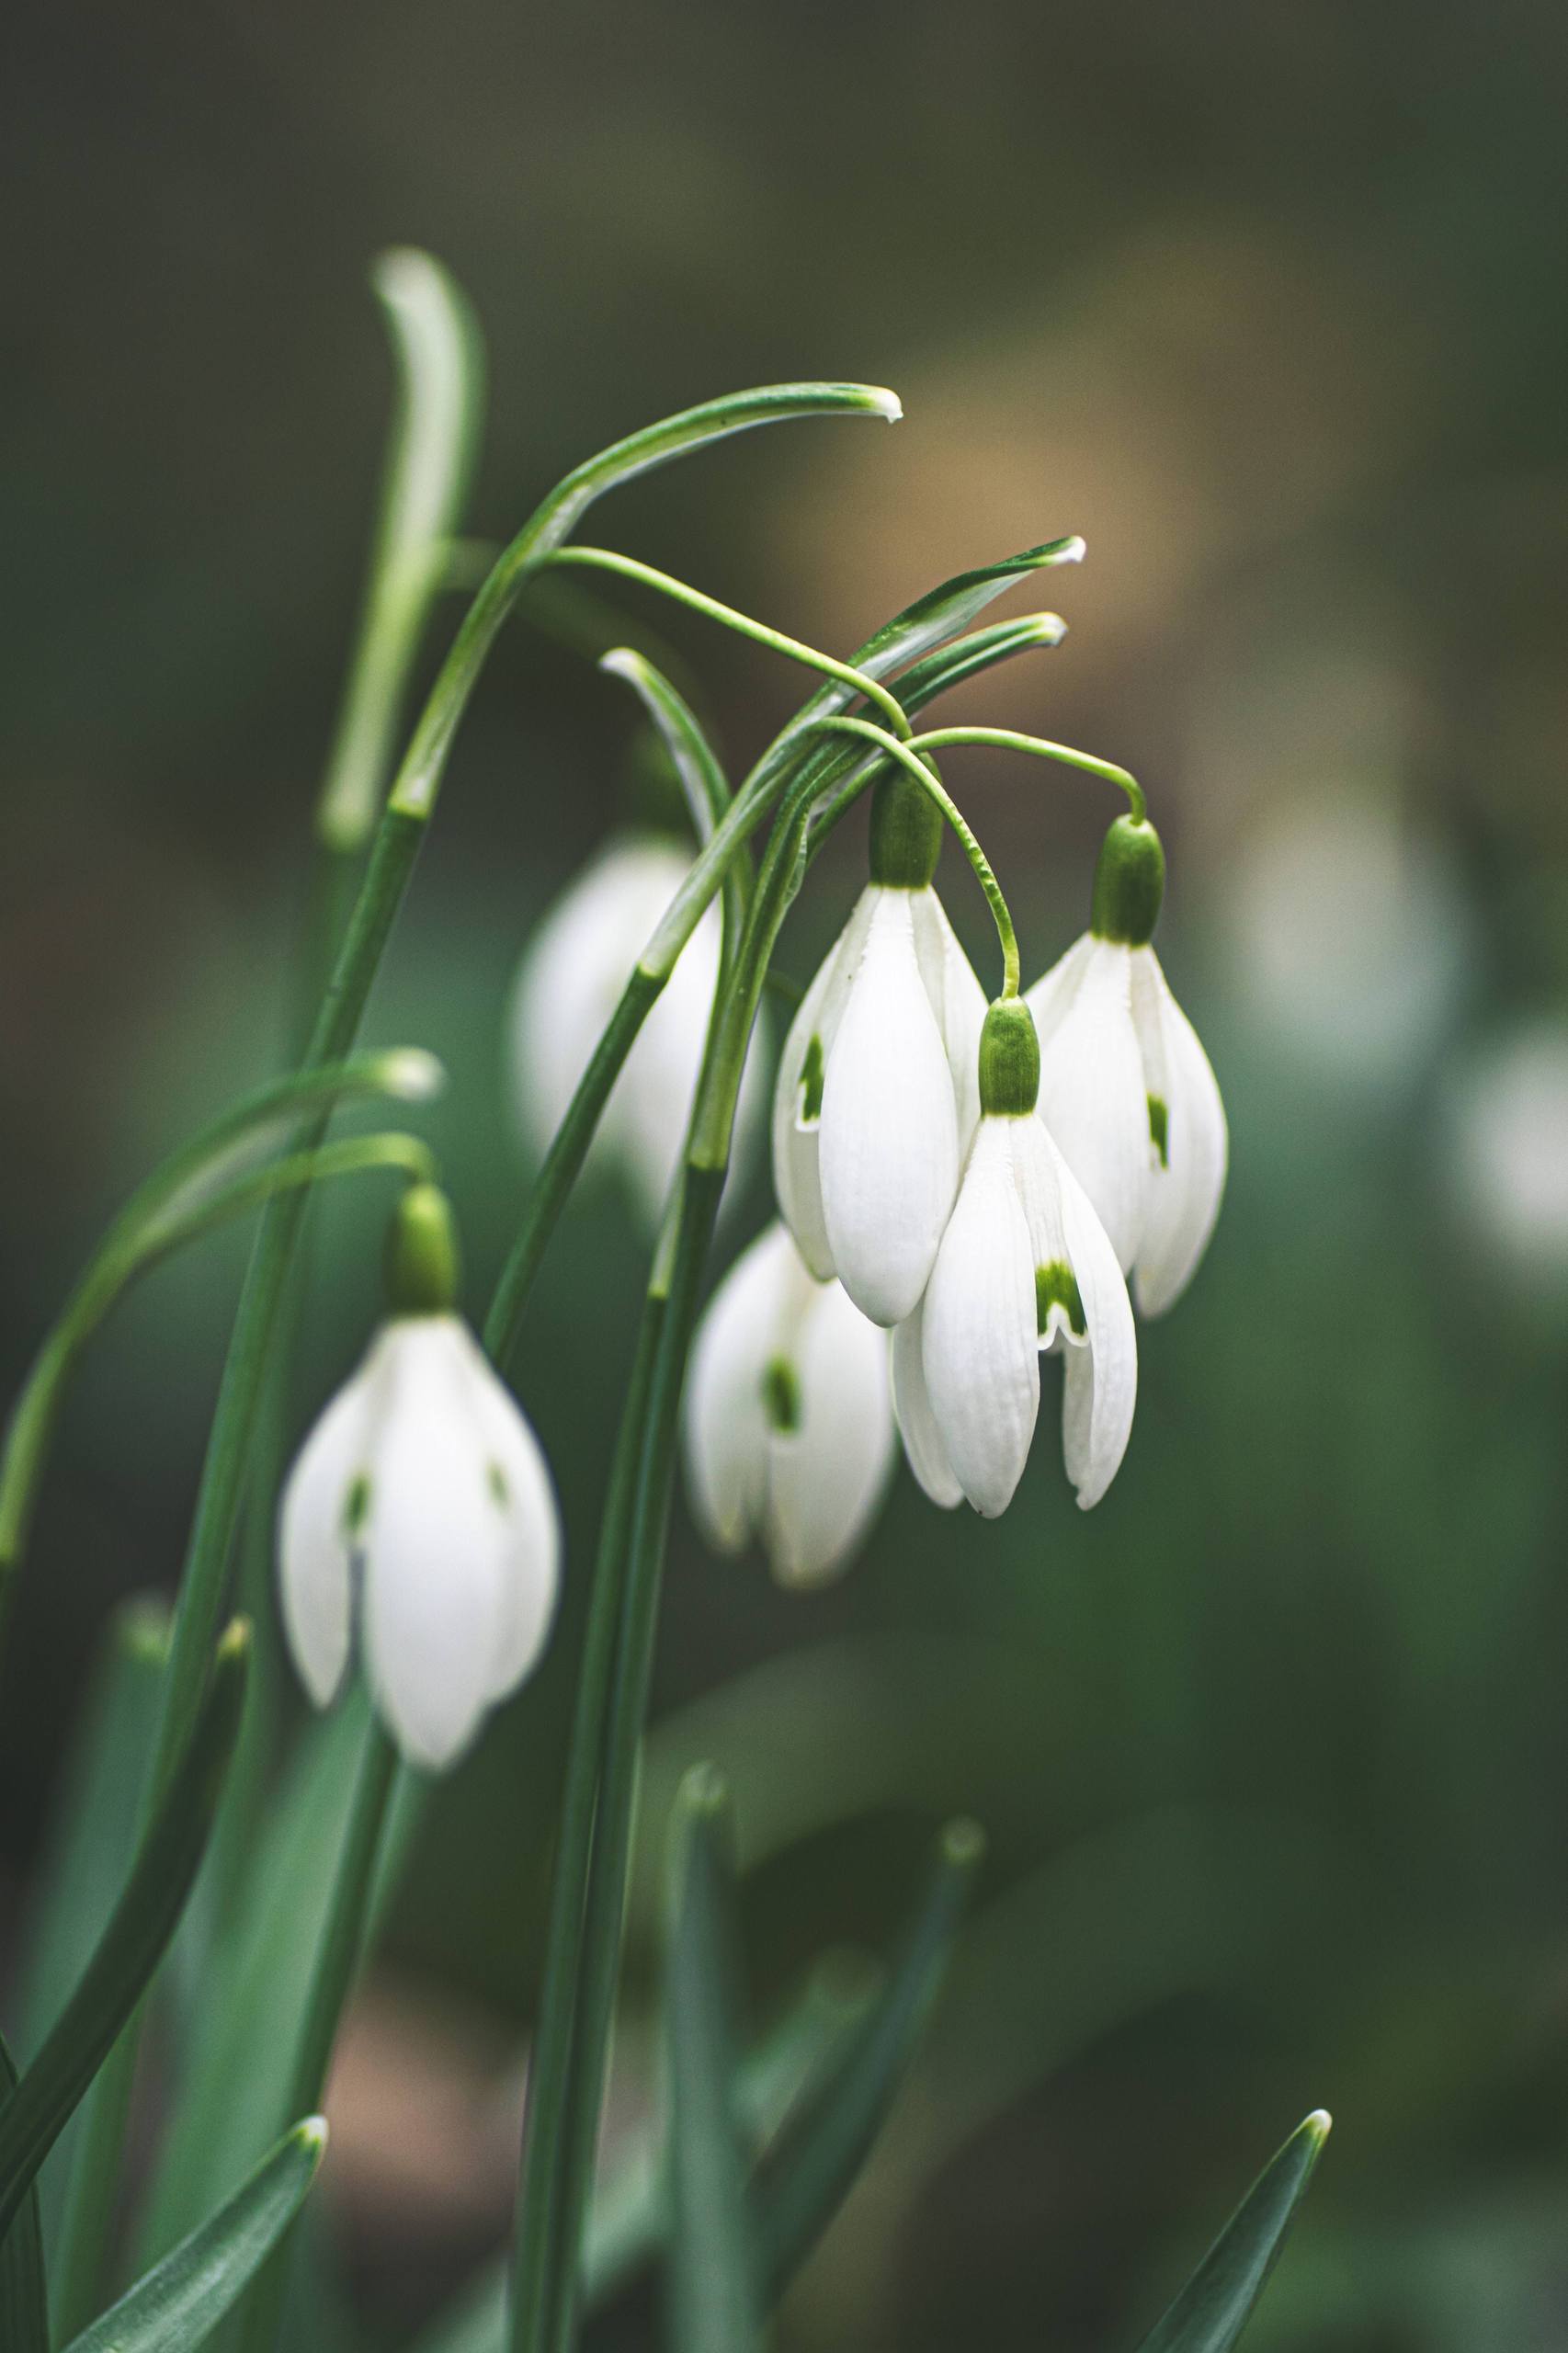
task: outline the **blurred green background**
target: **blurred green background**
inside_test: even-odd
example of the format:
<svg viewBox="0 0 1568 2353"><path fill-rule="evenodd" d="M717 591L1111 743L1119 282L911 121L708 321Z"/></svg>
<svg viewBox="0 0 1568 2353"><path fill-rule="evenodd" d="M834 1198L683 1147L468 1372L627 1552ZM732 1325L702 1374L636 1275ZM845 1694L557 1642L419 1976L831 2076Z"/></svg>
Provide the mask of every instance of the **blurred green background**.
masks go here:
<svg viewBox="0 0 1568 2353"><path fill-rule="evenodd" d="M619 494L593 532L841 654L940 576L1069 529L1090 542L1083 572L1047 575L1067 642L953 699L951 711L1076 741L1140 772L1172 855L1162 954L1227 1093L1234 1175L1211 1257L1177 1313L1142 1335L1139 1424L1111 1495L1084 1520L1046 1438L1002 1523L937 1515L902 1477L872 1544L839 1589L798 1598L674 1533L646 1818L693 1754L729 1768L748 1849L747 1942L764 2014L821 1946L887 1939L937 1817L971 1811L993 1837L983 1901L926 2057L875 2165L786 2307L785 2347L1097 2348L1133 2341L1270 2148L1318 2102L1339 2128L1250 2346L1342 2353L1528 2353L1568 2341L1568 1901L1564 1408L1568 1405L1567 215L1562 201L1568 19L1539 0L1460 5L847 6L367 5L32 6L1 98L10 242L0 502L6 849L0 898L0 1354L12 1388L101 1221L154 1154L278 1059L312 799L354 616L390 391L365 267L391 241L428 244L469 288L490 341L493 393L472 528L503 538L572 460L655 415L742 383L816 374L893 384L907 422L758 434ZM574 1209L539 1296L519 1381L559 1473L575 1571L550 1664L446 1790L348 2050L329 2195L375 2343L393 2346L505 2225L518 2034L528 2019L584 1578L646 1248L620 1195L600 1185ZM532 920L608 828L647 805L647 761L624 690L522 624L489 666L370 1025L442 1053L454 1085L429 1121L464 1211L479 1305L527 1183L501 1069L504 989ZM6 1929L20 1916L87 1665L114 1597L168 1582L179 1556L243 1252L236 1239L165 1270L97 1346L63 1428L0 1703ZM947 768L1011 892L1033 972L1081 928L1103 800L1090 785L973 756ZM379 1206L369 1187L324 1222L301 1415L352 1360L373 1309ZM737 768L794 706L800 682L752 649L640 607L695 667ZM783 961L803 979L843 921L863 854L850 825L790 923ZM979 896L949 859L948 901L983 974L994 955ZM632 1961L640 2000L653 1954L643 1901ZM767 1213L757 1171L729 1246Z"/></svg>

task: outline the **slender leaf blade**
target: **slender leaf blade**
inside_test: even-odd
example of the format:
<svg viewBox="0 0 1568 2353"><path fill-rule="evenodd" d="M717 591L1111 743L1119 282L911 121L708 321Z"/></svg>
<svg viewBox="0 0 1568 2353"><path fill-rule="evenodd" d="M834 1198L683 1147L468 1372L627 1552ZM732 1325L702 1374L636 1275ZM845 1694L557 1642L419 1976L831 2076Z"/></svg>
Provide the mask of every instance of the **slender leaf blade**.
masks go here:
<svg viewBox="0 0 1568 2353"><path fill-rule="evenodd" d="M1140 2353L1231 2353L1263 2292L1330 2129L1331 2119L1320 2109L1308 2117L1274 2156L1183 2289L1140 2348Z"/></svg>
<svg viewBox="0 0 1568 2353"><path fill-rule="evenodd" d="M282 2139L235 2195L210 2220L190 2234L66 2348L66 2353L195 2353L234 2302L297 2215L317 2171L326 2141L326 2121L318 2117L304 2120Z"/></svg>
<svg viewBox="0 0 1568 2353"><path fill-rule="evenodd" d="M0 2233L8 2226L53 2143L143 1995L184 1908L205 1847L239 1724L250 1646L249 1624L236 1620L222 1639L191 1739L154 1813L115 1909L69 2000L0 2114Z"/></svg>
<svg viewBox="0 0 1568 2353"><path fill-rule="evenodd" d="M8 2230L0 2238L0 2345L6 2353L50 2353L47 2291L39 2201L35 2184L28 2188ZM0 2087L7 2097L15 2093L19 2077L5 2039L0 2036Z"/></svg>
<svg viewBox="0 0 1568 2353"><path fill-rule="evenodd" d="M715 1768L700 1765L687 1774L677 1793L672 1830L672 1899L665 1981L665 2021L670 2121L671 2252L666 2276L671 2343L686 2353L743 2353L761 2341L763 2324L745 2189L746 2160L733 2094L737 1966L733 1901L733 1842L727 1790Z"/></svg>
<svg viewBox="0 0 1568 2353"><path fill-rule="evenodd" d="M972 1822L960 1821L945 1826L930 1877L881 1996L853 2040L835 2075L786 2128L760 2171L754 2190L756 2228L762 2274L770 2302L778 2298L846 2198L889 2111L936 2001L983 1851L983 1835Z"/></svg>

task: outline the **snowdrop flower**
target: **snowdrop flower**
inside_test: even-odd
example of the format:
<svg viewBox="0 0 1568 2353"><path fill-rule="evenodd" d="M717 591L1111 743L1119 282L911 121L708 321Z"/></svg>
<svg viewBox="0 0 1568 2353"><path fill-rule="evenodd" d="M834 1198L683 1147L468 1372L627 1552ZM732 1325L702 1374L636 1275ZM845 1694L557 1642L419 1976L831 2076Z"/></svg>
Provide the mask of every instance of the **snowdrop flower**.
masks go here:
<svg viewBox="0 0 1568 2353"><path fill-rule="evenodd" d="M1449 1082L1445 1104L1450 1180L1459 1206L1490 1252L1506 1262L1517 1275L1554 1300L1568 1271L1568 1022L1538 1017L1499 1033L1466 1060Z"/></svg>
<svg viewBox="0 0 1568 2353"><path fill-rule="evenodd" d="M530 1427L455 1312L456 1253L447 1200L433 1186L415 1186L405 1197L392 1227L388 1283L391 1311L359 1368L328 1405L303 1444L283 1494L278 1528L285 1631L301 1680L318 1708L333 1700L358 1643L379 1711L407 1758L429 1768L449 1766L471 1742L486 1712L523 1679L543 1651L557 1597L562 1540L549 1468Z"/></svg>
<svg viewBox="0 0 1568 2353"><path fill-rule="evenodd" d="M1123 817L1110 826L1096 870L1091 928L1028 994L1041 1055L1040 1116L1103 1223L1143 1313L1153 1317L1168 1309L1185 1290L1206 1247L1218 1214L1229 1154L1226 1122L1214 1074L1194 1030L1172 995L1150 941L1163 894L1165 860L1157 835L1147 821Z"/></svg>
<svg viewBox="0 0 1568 2353"><path fill-rule="evenodd" d="M886 1485L894 1443L886 1337L859 1313L836 1281L819 1282L804 1265L785 1225L775 1222L739 1258L711 1299L697 1337L684 1422L687 1481L695 1516L716 1550L738 1553L754 1538L762 1541L778 1581L797 1587L821 1583L845 1568L864 1536Z"/></svg>
<svg viewBox="0 0 1568 2353"><path fill-rule="evenodd" d="M539 926L516 978L511 1012L511 1063L521 1125L532 1148L542 1155L559 1125L640 954L684 881L690 863L677 844L649 833L612 841L567 888ZM680 1152L708 1029L721 952L721 915L716 904L706 910L640 1031L598 1124L591 1156L619 1170L650 1225L657 1223ZM749 1067L738 1110L733 1158L738 1162L755 1146L764 1105Z"/></svg>
<svg viewBox="0 0 1568 2353"><path fill-rule="evenodd" d="M926 1495L946 1507L965 1497L985 1517L997 1517L1012 1498L1029 1450L1040 1403L1039 1355L1060 1352L1064 1358L1063 1447L1067 1472L1085 1510L1101 1499L1119 1466L1130 1435L1136 1393L1136 1347L1131 1305L1111 1242L1036 1110L1041 1057L1027 1006L1001 999L988 1010L979 1054L981 1116L956 1202L923 1303L896 1334L892 1350L895 1406L907 1458Z"/></svg>
<svg viewBox="0 0 1568 2353"><path fill-rule="evenodd" d="M871 876L843 933L805 995L787 1039L777 1083L773 1121L774 1174L780 1210L810 1269L822 1279L836 1274L856 1307L878 1324L897 1325L912 1313L925 1290L955 1196L962 1155L979 1114L974 1069L985 998L932 886L942 831L942 817L917 785L901 774L876 787L871 824Z"/></svg>

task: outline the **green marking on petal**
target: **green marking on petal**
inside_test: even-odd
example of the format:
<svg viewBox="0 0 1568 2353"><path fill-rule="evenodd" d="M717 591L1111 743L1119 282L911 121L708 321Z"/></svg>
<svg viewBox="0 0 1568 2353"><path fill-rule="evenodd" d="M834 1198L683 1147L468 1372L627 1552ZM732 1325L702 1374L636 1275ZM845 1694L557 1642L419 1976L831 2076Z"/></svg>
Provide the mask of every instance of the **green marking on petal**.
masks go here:
<svg viewBox="0 0 1568 2353"><path fill-rule="evenodd" d="M1045 1334L1052 1307L1059 1305L1064 1308L1071 1329L1081 1337L1086 1335L1086 1323L1079 1286L1071 1267L1064 1261L1057 1260L1036 1269L1037 1334Z"/></svg>
<svg viewBox="0 0 1568 2353"><path fill-rule="evenodd" d="M801 1105L799 1116L803 1123L813 1126L820 1121L823 1102L824 1057L821 1035L814 1032L809 1041L802 1064L800 1082Z"/></svg>
<svg viewBox="0 0 1568 2353"><path fill-rule="evenodd" d="M486 1465L486 1481L490 1495L498 1506L505 1509L510 1502L508 1486L502 1470L498 1463L492 1461Z"/></svg>
<svg viewBox="0 0 1568 2353"><path fill-rule="evenodd" d="M351 1483L345 1502L344 1521L345 1532L351 1536L356 1535L363 1525L368 1514L370 1497L370 1483L367 1475L360 1473Z"/></svg>
<svg viewBox="0 0 1568 2353"><path fill-rule="evenodd" d="M765 1407L771 1427L779 1434L792 1434L801 1427L801 1402L799 1379L794 1366L782 1356L773 1358L765 1369L762 1378L762 1390Z"/></svg>
<svg viewBox="0 0 1568 2353"><path fill-rule="evenodd" d="M1162 1166L1168 1169L1168 1109L1165 1100L1151 1094L1147 1098L1150 1134Z"/></svg>

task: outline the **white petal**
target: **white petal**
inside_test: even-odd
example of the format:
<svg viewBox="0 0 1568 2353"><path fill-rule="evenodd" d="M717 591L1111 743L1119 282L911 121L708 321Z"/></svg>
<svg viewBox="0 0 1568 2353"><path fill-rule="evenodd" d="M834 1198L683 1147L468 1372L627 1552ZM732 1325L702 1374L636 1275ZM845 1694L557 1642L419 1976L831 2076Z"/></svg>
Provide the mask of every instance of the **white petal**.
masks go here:
<svg viewBox="0 0 1568 2353"><path fill-rule="evenodd" d="M1030 1008L1042 1005L1047 1027L1040 1029L1041 1069L1039 1110L1063 1157L1092 1201L1125 1268L1133 1263L1143 1232L1153 1168L1143 1064L1131 1013L1130 949L1117 943L1091 938L1087 951L1069 950L1078 978L1072 991L1053 972L1029 993Z"/></svg>
<svg viewBox="0 0 1568 2353"><path fill-rule="evenodd" d="M870 889L863 891L840 938L818 969L791 1023L779 1063L773 1101L772 1141L775 1188L780 1211L811 1271L824 1280L835 1272L823 1214L819 1165L820 1110L810 1112L805 1098L806 1066L809 1055L816 1061L818 1089L828 1049L836 1035L854 975L858 970L878 895Z"/></svg>
<svg viewBox="0 0 1568 2353"><path fill-rule="evenodd" d="M980 1117L978 1065L980 1039L987 1006L984 992L934 889L911 893L917 959L945 1042L955 1091L960 1161L967 1153Z"/></svg>
<svg viewBox="0 0 1568 2353"><path fill-rule="evenodd" d="M923 1363L932 1412L953 1469L970 1503L989 1518L1005 1511L1025 1466L1038 1412L1039 1381L1033 1258L1028 1230L1011 1169L1013 1120L983 1117L950 1222L944 1235L924 1305Z"/></svg>
<svg viewBox="0 0 1568 2353"><path fill-rule="evenodd" d="M665 985L651 1009L628 1059L612 1104L610 1136L648 1223L658 1223L684 1141L707 1038L722 947L722 918L716 903L705 910ZM661 900L619 969L621 984L687 870L677 860L675 884Z"/></svg>
<svg viewBox="0 0 1568 2353"><path fill-rule="evenodd" d="M801 1586L822 1583L846 1568L858 1548L885 1490L894 1448L886 1336L857 1310L836 1281L817 1289L800 1324L792 1354L799 1379L800 1419L797 1430L770 1434L767 1542L774 1574L784 1585Z"/></svg>
<svg viewBox="0 0 1568 2353"><path fill-rule="evenodd" d="M317 1708L327 1706L343 1682L351 1643L354 1597L348 1511L355 1483L367 1470L370 1401L374 1391L374 1353L332 1399L305 1438L284 1489L279 1511L278 1545L282 1612L289 1644L301 1680Z"/></svg>
<svg viewBox="0 0 1568 2353"><path fill-rule="evenodd" d="M1079 937L1049 971L1025 993L1034 1020L1042 1052L1074 1002L1096 947L1094 936L1086 931Z"/></svg>
<svg viewBox="0 0 1568 2353"><path fill-rule="evenodd" d="M892 1335L891 1354L894 1412L906 1459L915 1479L929 1499L942 1508L952 1508L964 1499L933 1414L926 1387L923 1358L924 1301Z"/></svg>
<svg viewBox="0 0 1568 2353"><path fill-rule="evenodd" d="M766 1512L770 1427L764 1387L765 1376L790 1324L789 1304L797 1286L811 1284L785 1225L775 1222L741 1255L713 1295L696 1334L684 1415L685 1457L691 1509L709 1541L722 1552L740 1552L763 1525Z"/></svg>
<svg viewBox="0 0 1568 2353"><path fill-rule="evenodd" d="M1163 1083L1166 1115L1166 1164L1154 1165L1145 1232L1136 1263L1135 1290L1140 1311L1150 1317L1165 1313L1184 1291L1206 1248L1218 1216L1227 1172L1228 1135L1223 1108L1212 1069L1192 1027L1172 995L1153 949L1144 949L1133 957L1133 1008L1148 1070L1147 1092L1154 1096Z"/></svg>
<svg viewBox="0 0 1568 2353"><path fill-rule="evenodd" d="M891 1327L909 1315L926 1288L953 1200L959 1166L957 1116L946 1048L915 957L910 892L889 888L877 892L865 952L826 1062L820 1142L823 1210L834 1265L852 1301L876 1323Z"/></svg>
<svg viewBox="0 0 1568 2353"><path fill-rule="evenodd" d="M1137 1376L1136 1338L1131 1304L1116 1255L1092 1205L1064 1163L1058 1162L1061 1211L1068 1260L1078 1287L1086 1331L1086 1344L1064 1348L1063 1457L1081 1509L1090 1509L1104 1495L1120 1465L1129 1440L1136 1400Z"/></svg>
<svg viewBox="0 0 1568 2353"><path fill-rule="evenodd" d="M472 1740L489 1704L508 1626L508 1529L489 1476L487 1435L475 1421L463 1334L455 1318L428 1316L399 1320L387 1329L389 1389L371 1438L370 1501L365 1532L364 1648L377 1704L404 1752L415 1762L436 1768L449 1764Z"/></svg>
<svg viewBox="0 0 1568 2353"><path fill-rule="evenodd" d="M465 1325L460 1328L470 1370L471 1408L486 1443L487 1467L505 1523L506 1579L503 1598L503 1620L488 1693L493 1703L519 1685L541 1656L552 1624L560 1589L562 1542L559 1509L548 1461L526 1415Z"/></svg>

